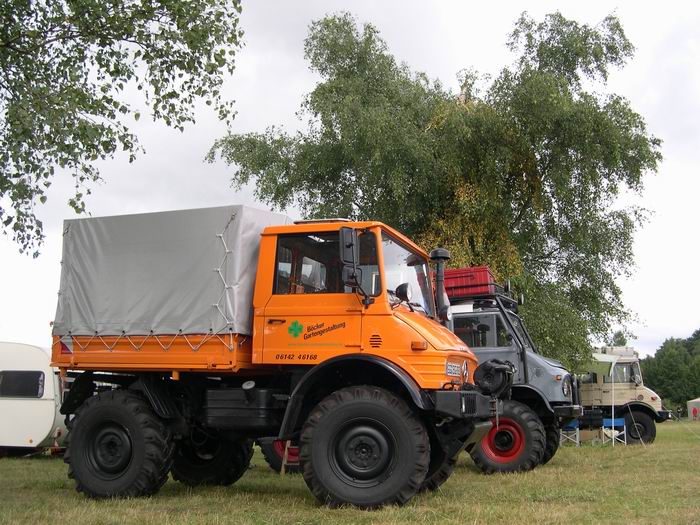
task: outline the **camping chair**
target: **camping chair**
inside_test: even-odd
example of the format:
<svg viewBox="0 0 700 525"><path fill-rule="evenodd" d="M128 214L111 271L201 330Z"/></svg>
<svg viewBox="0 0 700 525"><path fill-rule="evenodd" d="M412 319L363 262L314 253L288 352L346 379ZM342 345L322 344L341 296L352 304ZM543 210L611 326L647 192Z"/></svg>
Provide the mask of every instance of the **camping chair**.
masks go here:
<svg viewBox="0 0 700 525"><path fill-rule="evenodd" d="M580 431L579 424L578 420L573 420L568 423L560 429L560 445L562 445L569 442L574 443L575 446L580 446Z"/></svg>
<svg viewBox="0 0 700 525"><path fill-rule="evenodd" d="M626 427L624 418L603 418L603 422L602 443L612 442L614 447L615 442L621 443L627 445ZM610 435L606 434L606 430L610 430Z"/></svg>

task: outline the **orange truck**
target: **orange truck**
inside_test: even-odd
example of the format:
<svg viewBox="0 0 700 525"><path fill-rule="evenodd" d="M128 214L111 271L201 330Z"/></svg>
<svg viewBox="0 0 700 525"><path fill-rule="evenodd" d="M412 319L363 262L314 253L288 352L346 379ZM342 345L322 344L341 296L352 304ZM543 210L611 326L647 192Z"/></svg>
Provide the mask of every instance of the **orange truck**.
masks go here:
<svg viewBox="0 0 700 525"><path fill-rule="evenodd" d="M402 234L381 222L352 222L341 219L293 222L284 216L243 206L69 220L65 221L61 283L53 334L52 361L64 377L75 378L61 409L71 433L65 460L78 491L92 498L154 495L170 476L186 485L228 485L239 479L248 468L254 439L272 436L299 446L300 466L309 489L320 502L333 506L348 503L365 509L404 503L419 491L435 489L450 476L457 455L487 434L499 403L486 386L473 384L478 361L466 345L443 325L451 315L442 276L449 253L439 248L429 255ZM433 281L431 257L438 271Z"/></svg>

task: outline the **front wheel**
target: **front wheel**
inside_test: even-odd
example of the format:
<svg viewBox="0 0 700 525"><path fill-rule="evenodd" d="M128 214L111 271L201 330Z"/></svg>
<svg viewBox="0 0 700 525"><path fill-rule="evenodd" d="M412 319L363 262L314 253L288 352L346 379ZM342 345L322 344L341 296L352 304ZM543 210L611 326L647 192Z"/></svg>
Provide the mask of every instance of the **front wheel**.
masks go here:
<svg viewBox="0 0 700 525"><path fill-rule="evenodd" d="M650 444L655 440L656 434L656 428L654 420L646 413L638 411L628 411L624 416L627 435L627 444Z"/></svg>
<svg viewBox="0 0 700 525"><path fill-rule="evenodd" d="M540 419L534 411L522 403L506 399L503 403L503 409L498 418L491 419L493 426L486 436L469 453L477 466L485 473L528 471L534 468L542 461L545 447L545 431Z"/></svg>
<svg viewBox="0 0 700 525"><path fill-rule="evenodd" d="M430 458L430 446L425 426L403 399L381 388L370 386L355 386L339 390L326 397L313 409L303 427L300 442L300 457L304 480L318 501L331 507L348 504L367 509L390 504L404 504L419 490L425 478Z"/></svg>

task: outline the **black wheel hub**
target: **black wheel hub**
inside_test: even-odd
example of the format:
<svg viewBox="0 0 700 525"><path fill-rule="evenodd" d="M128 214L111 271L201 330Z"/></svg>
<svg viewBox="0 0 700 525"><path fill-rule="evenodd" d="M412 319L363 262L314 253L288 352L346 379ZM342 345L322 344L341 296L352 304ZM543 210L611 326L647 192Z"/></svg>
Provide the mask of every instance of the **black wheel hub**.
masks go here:
<svg viewBox="0 0 700 525"><path fill-rule="evenodd" d="M643 424L638 423L634 423L629 430L630 437L636 440L641 440L645 439L646 435L646 429Z"/></svg>
<svg viewBox="0 0 700 525"><path fill-rule="evenodd" d="M498 431L494 437L494 445L497 450L502 451L508 451L512 449L515 441L513 436L508 430L502 430Z"/></svg>
<svg viewBox="0 0 700 525"><path fill-rule="evenodd" d="M91 445L86 451L90 462L98 472L109 477L116 477L122 473L127 468L131 461L132 455L132 443L128 433L124 427L115 423L108 423L95 430Z"/></svg>
<svg viewBox="0 0 700 525"><path fill-rule="evenodd" d="M334 456L335 462L344 476L351 480L363 484L380 480L390 467L395 449L392 437L388 431L379 424L366 423L353 426L340 433L335 445Z"/></svg>

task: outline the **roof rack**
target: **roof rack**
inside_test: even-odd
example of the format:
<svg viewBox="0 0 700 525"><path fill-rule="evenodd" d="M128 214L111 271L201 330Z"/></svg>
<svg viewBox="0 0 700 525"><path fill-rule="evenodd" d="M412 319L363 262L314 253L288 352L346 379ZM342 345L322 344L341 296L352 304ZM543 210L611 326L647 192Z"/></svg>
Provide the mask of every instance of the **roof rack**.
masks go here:
<svg viewBox="0 0 700 525"><path fill-rule="evenodd" d="M347 218L321 218L319 219L314 219L298 220L294 221L294 224L308 224L334 222L353 222Z"/></svg>

